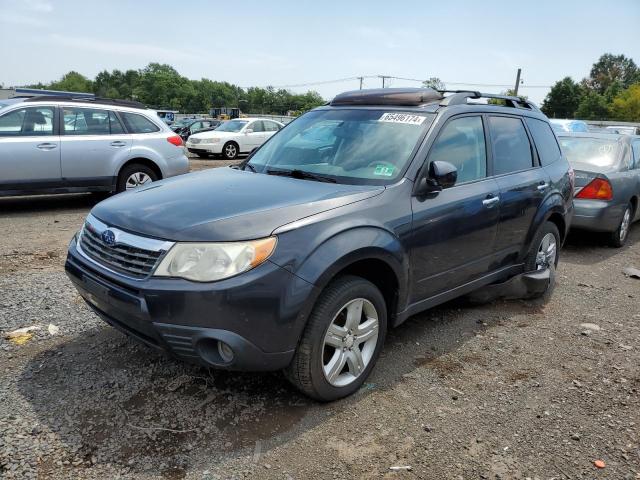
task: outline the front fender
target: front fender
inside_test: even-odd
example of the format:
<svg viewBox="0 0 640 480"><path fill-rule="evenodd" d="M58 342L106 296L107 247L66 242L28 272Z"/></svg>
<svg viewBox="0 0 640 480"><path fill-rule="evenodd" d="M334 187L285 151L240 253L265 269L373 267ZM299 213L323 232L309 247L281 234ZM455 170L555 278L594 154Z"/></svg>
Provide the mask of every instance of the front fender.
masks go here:
<svg viewBox="0 0 640 480"><path fill-rule="evenodd" d="M395 274L398 287L398 305L401 309L406 303L409 268L409 260L399 240L394 234L383 228L370 226L359 226L337 232L322 239L317 238L312 234L304 239L299 238L299 234L294 231L290 239L282 238L279 242L278 248L286 251L286 243L297 244L299 249L300 241L309 246L308 253L304 257L292 258L288 261L283 258L272 258L271 260L302 279L316 286L314 298L310 298L306 310L310 311L323 288L341 271L358 261L375 259L384 262Z"/></svg>

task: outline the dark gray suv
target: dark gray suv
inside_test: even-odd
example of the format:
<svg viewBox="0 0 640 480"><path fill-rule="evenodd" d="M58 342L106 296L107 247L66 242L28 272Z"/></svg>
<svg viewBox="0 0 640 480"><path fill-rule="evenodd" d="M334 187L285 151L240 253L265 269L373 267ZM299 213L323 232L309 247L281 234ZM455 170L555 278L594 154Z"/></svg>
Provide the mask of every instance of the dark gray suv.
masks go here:
<svg viewBox="0 0 640 480"><path fill-rule="evenodd" d="M357 390L374 367L389 328L426 309L491 284L523 279L529 296L546 295L571 218L573 185L572 173L545 116L534 105L519 97L500 97L505 106L472 104L467 101L489 96L474 92L458 92L448 95L429 89L360 90L339 95L328 105L309 112L282 129L238 167L216 169L160 181L147 188L117 196L96 205L70 246L65 270L89 306L108 323L152 347L171 352L180 359L220 368L243 370L284 370L291 381L308 396L325 401L340 398Z"/></svg>

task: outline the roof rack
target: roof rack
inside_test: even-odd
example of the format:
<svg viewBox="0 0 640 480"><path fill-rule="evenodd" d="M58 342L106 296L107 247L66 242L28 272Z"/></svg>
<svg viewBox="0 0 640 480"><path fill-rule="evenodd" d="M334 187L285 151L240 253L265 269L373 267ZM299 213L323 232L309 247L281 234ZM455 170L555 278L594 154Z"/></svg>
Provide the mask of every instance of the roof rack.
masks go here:
<svg viewBox="0 0 640 480"><path fill-rule="evenodd" d="M443 99L443 95L439 92L430 88L380 88L378 89L369 89L349 91L338 95L329 103L333 106L346 105L383 105L406 106L417 106L438 101Z"/></svg>
<svg viewBox="0 0 640 480"><path fill-rule="evenodd" d="M147 108L143 103L135 101L129 100L115 99L99 97L85 97L63 96L42 95L31 97L24 99L24 102L58 101L85 103L91 103L138 108Z"/></svg>
<svg viewBox="0 0 640 480"><path fill-rule="evenodd" d="M456 90L452 91L448 90L439 90L440 94L448 93L452 93L452 95L443 98L439 105L444 106L462 105L467 103L467 98L476 99L483 98L504 100L507 107L517 108L521 108L539 111L539 108L532 102L523 97L517 96L511 96L498 94L482 93L478 91L474 91Z"/></svg>

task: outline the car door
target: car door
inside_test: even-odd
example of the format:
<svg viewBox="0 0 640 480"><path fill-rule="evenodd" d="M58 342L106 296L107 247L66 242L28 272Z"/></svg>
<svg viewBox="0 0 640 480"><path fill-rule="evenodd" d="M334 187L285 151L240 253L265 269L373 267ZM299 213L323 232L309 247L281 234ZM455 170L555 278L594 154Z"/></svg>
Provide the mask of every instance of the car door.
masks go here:
<svg viewBox="0 0 640 480"><path fill-rule="evenodd" d="M252 130L252 132L248 134L248 142L251 148L249 149L251 150L260 146L266 141L267 137L267 133L264 127L263 121L259 120L250 123L247 128Z"/></svg>
<svg viewBox="0 0 640 480"><path fill-rule="evenodd" d="M126 132L118 116L114 111L86 107L62 106L61 111L63 126L61 133L61 153L62 175L69 185L78 187L85 186L108 186L112 184L114 179L115 166L129 153L132 143L132 136Z"/></svg>
<svg viewBox="0 0 640 480"><path fill-rule="evenodd" d="M465 115L451 118L441 129L427 156L425 166L434 161L447 161L458 168L458 179L455 185L429 196L412 198L413 227L411 246L411 264L413 283L413 302L421 301L464 284L486 274L491 262L499 217L499 189L495 180L488 175L487 162L487 140L483 117L479 115Z"/></svg>
<svg viewBox="0 0 640 480"><path fill-rule="evenodd" d="M61 180L60 151L60 142L56 114L56 106L21 106L5 113L0 116L0 190L34 189L60 186Z"/></svg>
<svg viewBox="0 0 640 480"><path fill-rule="evenodd" d="M505 115L488 115L488 121L490 137L492 171L500 190L500 215L495 245L497 266L503 266L515 263L525 245L534 217L550 188L550 178L545 170L539 164L532 141L521 117Z"/></svg>

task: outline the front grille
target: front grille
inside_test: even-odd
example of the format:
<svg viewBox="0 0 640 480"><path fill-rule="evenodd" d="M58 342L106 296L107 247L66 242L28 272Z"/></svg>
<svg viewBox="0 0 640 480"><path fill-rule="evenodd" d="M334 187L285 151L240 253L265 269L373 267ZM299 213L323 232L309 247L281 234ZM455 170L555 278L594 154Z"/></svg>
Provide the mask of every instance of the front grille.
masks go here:
<svg viewBox="0 0 640 480"><path fill-rule="evenodd" d="M97 232L89 228L85 228L81 236L80 242L82 250L91 258L101 264L119 272L139 278L145 277L149 275L155 267L162 252L146 250L122 244L117 244L112 246L108 245L102 240Z"/></svg>

